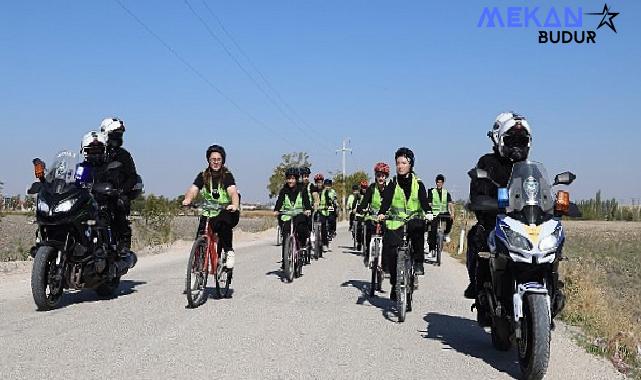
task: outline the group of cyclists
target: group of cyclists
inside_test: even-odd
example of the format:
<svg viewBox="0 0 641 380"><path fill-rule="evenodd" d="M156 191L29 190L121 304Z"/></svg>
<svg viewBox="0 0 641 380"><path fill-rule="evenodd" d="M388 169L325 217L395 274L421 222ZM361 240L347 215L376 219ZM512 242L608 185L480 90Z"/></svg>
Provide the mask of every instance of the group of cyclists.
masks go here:
<svg viewBox="0 0 641 380"><path fill-rule="evenodd" d="M423 182L414 172L416 161L414 152L406 147L401 147L394 153L395 175L391 176L391 166L381 161L374 165L374 180L371 184L364 179L353 186L347 202L347 210L350 214L350 230L355 229L358 250L363 250L366 259L370 249L369 243L378 223L383 227L383 267L389 274L391 286L390 298L395 299L396 275L396 252L404 237L402 226L406 224L407 239L411 241L414 270L417 275L424 275L425 249L425 234L428 230L428 243L430 252L435 248L437 216L446 216L444 239L448 243L455 215L452 194L444 187L445 177L440 173L435 179L435 186L428 190ZM305 247L310 235L313 218L321 222L321 243L323 252L329 251L329 242L336 233L336 223L339 207L336 191L332 187L332 180L321 173L314 174L314 183L310 181L310 167L290 167L285 170L285 182L279 193L274 209L274 215L278 218L284 238L290 233L290 223L294 223L294 230L301 247ZM482 155L476 166L485 170L503 183L495 183L487 179L472 180L470 187L470 196L486 195L496 196L498 185L506 186L513 163L527 159L531 143L531 130L524 117L512 112L506 112L498 115L488 135L493 142L492 153ZM215 213L213 225L221 239L223 247L228 253L227 266L233 267L232 229L238 222L239 198L232 173L225 166L226 152L220 145L212 145L207 151L208 168L198 174L193 184L187 191L183 203L188 206L199 191L206 201L225 205L225 209ZM470 284L465 291L465 297L474 298L476 294L477 253L485 249L487 238L496 217L494 212L475 212L477 221L468 234L468 270ZM283 211L299 210L293 217ZM203 225L201 220L200 233Z"/></svg>

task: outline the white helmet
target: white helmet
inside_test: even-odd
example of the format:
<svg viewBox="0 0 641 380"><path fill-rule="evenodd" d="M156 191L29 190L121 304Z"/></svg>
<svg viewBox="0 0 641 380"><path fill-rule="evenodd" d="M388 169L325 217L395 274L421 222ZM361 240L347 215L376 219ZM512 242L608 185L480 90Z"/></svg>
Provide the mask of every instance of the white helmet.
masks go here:
<svg viewBox="0 0 641 380"><path fill-rule="evenodd" d="M531 144L531 129L525 117L512 112L504 112L497 116L492 130L488 134L494 143L494 147L502 157L506 157L514 161L521 161L527 158Z"/></svg>
<svg viewBox="0 0 641 380"><path fill-rule="evenodd" d="M105 160L106 156L106 138L104 134L96 131L91 131L84 135L81 142L81 152L84 156L86 161L100 162Z"/></svg>
<svg viewBox="0 0 641 380"><path fill-rule="evenodd" d="M125 130L125 126L123 121L115 117L111 117L113 118L104 118L100 125L100 130L103 134L107 135L112 132L117 130L121 130L123 133Z"/></svg>

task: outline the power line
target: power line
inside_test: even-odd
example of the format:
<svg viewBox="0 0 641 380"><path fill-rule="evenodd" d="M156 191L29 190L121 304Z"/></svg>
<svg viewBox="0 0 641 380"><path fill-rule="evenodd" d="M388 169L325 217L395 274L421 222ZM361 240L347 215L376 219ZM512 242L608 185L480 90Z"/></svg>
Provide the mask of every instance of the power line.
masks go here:
<svg viewBox="0 0 641 380"><path fill-rule="evenodd" d="M317 139L315 135L310 134L297 123L283 108L263 87L230 50L212 29L209 25L191 5L188 0L184 0L184 3L204 27L208 33L223 49L226 53L239 68L250 80L256 87L282 115L294 125L297 129L308 137L313 143L317 143Z"/></svg>
<svg viewBox="0 0 641 380"><path fill-rule="evenodd" d="M168 50L184 65L198 77L213 89L236 109L258 125L272 132L283 141L289 145L295 144L285 137L279 134L277 130L271 127L258 119L248 111L242 108L239 104L226 94L184 58L174 49L149 27L137 16L122 3L121 0L113 0L151 35L158 41Z"/></svg>

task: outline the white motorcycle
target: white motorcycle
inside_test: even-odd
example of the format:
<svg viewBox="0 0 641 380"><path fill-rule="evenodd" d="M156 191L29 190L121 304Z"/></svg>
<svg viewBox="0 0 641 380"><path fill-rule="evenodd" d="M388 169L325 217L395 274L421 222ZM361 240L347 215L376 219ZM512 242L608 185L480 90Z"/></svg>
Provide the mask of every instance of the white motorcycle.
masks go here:
<svg viewBox="0 0 641 380"><path fill-rule="evenodd" d="M483 320L491 326L492 343L497 350L508 351L514 341L518 348L518 359L525 379L542 379L546 373L550 354L550 343L553 316L563 307L555 299L558 289L558 267L565 238L561 217L565 215L579 215L576 205L570 203L568 192L559 190L553 198L553 186L571 184L577 176L569 172L558 174L553 184L549 183L546 171L541 163L526 161L515 163L507 188L498 188L498 200L487 200L469 205L471 210L498 210L495 229L490 232L487 243L490 252L480 252L477 268L477 285L478 293L475 306L479 315L479 324ZM474 179L492 179L482 169L472 169L468 174Z"/></svg>

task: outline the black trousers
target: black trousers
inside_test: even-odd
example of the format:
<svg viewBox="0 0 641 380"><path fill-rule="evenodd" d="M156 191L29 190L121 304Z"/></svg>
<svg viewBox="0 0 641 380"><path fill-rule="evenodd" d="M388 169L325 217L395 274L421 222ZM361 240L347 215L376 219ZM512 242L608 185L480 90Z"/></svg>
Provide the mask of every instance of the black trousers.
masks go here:
<svg viewBox="0 0 641 380"><path fill-rule="evenodd" d="M337 223L336 225L337 218L337 214L334 212L330 212L329 216L327 217L328 219L328 225L329 233L335 233L336 231Z"/></svg>
<svg viewBox="0 0 641 380"><path fill-rule="evenodd" d="M374 234L375 230L375 225L374 221L370 220L366 220L365 222L364 220L365 236L365 251L366 255L369 255L370 246L372 235Z"/></svg>
<svg viewBox="0 0 641 380"><path fill-rule="evenodd" d="M130 201L125 198L117 198L109 201L109 206L113 211L113 217L112 228L116 238L119 251L131 250L132 232L131 223L128 219L130 212Z"/></svg>
<svg viewBox="0 0 641 380"><path fill-rule="evenodd" d="M403 236L403 227L395 230L386 229L384 233L383 242L383 266L390 275L390 282L394 287L396 283L396 275L398 254L397 249L402 244ZM425 224L423 220L410 220L408 223L408 236L412 245L412 257L416 263L424 261L424 244Z"/></svg>
<svg viewBox="0 0 641 380"><path fill-rule="evenodd" d="M330 216L319 215L319 219L321 223L321 227L322 245L327 246L329 245L329 242L328 235L330 231L329 226L330 221L329 223Z"/></svg>
<svg viewBox="0 0 641 380"><path fill-rule="evenodd" d="M428 241L430 250L434 250L436 246L437 232L439 221L439 217L437 214L430 223L430 230L428 234ZM451 231L453 222L451 218L447 218L446 223L446 228L443 234L449 234ZM448 213L442 213L441 215L451 215Z"/></svg>
<svg viewBox="0 0 641 380"><path fill-rule="evenodd" d="M210 227L217 233L221 247L226 251L233 250L233 228L239 223L239 212L231 212L223 209L217 216L210 219ZM207 217L201 215L196 236L197 238L204 233Z"/></svg>

